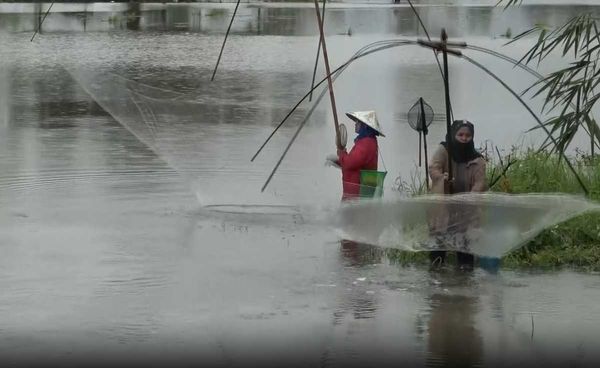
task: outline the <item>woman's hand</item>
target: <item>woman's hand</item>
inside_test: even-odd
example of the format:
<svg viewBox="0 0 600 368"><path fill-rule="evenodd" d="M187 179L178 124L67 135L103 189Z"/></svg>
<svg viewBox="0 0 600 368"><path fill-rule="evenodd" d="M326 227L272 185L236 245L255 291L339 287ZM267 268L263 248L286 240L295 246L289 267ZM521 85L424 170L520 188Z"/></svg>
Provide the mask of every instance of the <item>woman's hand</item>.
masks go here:
<svg viewBox="0 0 600 368"><path fill-rule="evenodd" d="M326 163L324 163L328 166L332 166L337 168L341 168L340 167L337 155L328 155L326 158Z"/></svg>
<svg viewBox="0 0 600 368"><path fill-rule="evenodd" d="M448 172L444 172L443 174L443 178L444 182L447 182L451 183L455 180L453 179L449 179L449 175Z"/></svg>

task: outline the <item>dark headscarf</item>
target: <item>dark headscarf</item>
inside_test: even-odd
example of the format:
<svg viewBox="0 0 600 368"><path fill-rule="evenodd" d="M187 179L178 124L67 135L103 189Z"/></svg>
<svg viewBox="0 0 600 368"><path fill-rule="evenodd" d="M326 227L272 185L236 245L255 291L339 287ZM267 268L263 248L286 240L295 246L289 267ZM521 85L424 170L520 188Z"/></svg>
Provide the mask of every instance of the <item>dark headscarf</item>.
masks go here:
<svg viewBox="0 0 600 368"><path fill-rule="evenodd" d="M452 148L451 155L454 162L461 163L465 163L483 156L474 148L474 128L473 124L465 120L455 120L451 127L451 137L446 136L446 139L451 138L452 142ZM463 127L468 128L471 133L473 138L467 143L462 143L456 140L456 133ZM446 141L440 143L448 150Z"/></svg>
<svg viewBox="0 0 600 368"><path fill-rule="evenodd" d="M375 137L379 135L379 133L368 125L364 123L360 122L361 125L359 129L357 137L354 140L355 142L363 138L368 137Z"/></svg>

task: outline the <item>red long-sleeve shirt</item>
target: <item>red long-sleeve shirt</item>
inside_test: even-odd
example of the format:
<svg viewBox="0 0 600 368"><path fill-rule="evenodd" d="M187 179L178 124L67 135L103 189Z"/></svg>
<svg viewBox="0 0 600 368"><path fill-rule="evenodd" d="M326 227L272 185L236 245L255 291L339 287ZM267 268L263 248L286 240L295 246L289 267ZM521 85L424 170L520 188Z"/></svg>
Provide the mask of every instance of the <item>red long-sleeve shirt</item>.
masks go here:
<svg viewBox="0 0 600 368"><path fill-rule="evenodd" d="M341 167L342 173L343 193L342 200L346 200L352 198L358 198L360 191L360 170L377 170L378 160L378 145L376 137L364 137L355 142L354 146L348 154L345 149L338 151L338 160Z"/></svg>

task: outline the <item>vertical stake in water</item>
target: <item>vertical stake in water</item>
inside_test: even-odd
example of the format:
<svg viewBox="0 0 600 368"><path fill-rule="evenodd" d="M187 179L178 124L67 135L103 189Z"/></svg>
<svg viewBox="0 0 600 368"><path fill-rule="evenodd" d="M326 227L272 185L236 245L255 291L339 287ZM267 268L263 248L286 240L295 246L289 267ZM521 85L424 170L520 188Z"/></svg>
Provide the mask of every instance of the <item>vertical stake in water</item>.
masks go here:
<svg viewBox="0 0 600 368"><path fill-rule="evenodd" d="M419 167L421 167L422 157L422 153L424 153L425 167L425 179L426 189L429 190L429 178L427 146L427 142L426 138L428 133L428 125L432 123L434 114L432 108L425 101L422 97L419 97L415 104L410 108L407 114L407 119L410 127L417 131L419 135ZM423 146L423 152L421 151Z"/></svg>
<svg viewBox="0 0 600 368"><path fill-rule="evenodd" d="M425 118L424 103L422 96L419 100L420 105L422 130L423 136L423 145L424 155L426 179L426 189L429 190L429 182L428 163L427 146L426 137L428 133L428 128L427 123ZM421 135L421 132L418 133Z"/></svg>
<svg viewBox="0 0 600 368"><path fill-rule="evenodd" d="M228 36L238 8L241 0L238 0L235 7L234 11L227 30L221 49L219 54L218 59L213 72L211 79L211 81L213 81L221 58Z"/></svg>
<svg viewBox="0 0 600 368"><path fill-rule="evenodd" d="M452 157L451 153L453 148L452 146L451 127L451 113L450 108L449 85L448 65L447 48L447 34L444 27L441 32L441 50L443 54L444 82L445 101L446 109L446 129L447 131L446 140L448 155L448 194L452 194L453 190L452 185L453 174L452 161Z"/></svg>
<svg viewBox="0 0 600 368"><path fill-rule="evenodd" d="M419 136L419 162L418 164L420 168L422 165L422 158L421 154L422 150L422 132L420 131L418 132Z"/></svg>
<svg viewBox="0 0 600 368"><path fill-rule="evenodd" d="M336 107L334 94L331 75L328 57L321 16L319 8L318 0L314 0L315 8L317 16L317 20L319 28L320 35L323 52L323 57L325 65L328 83L328 87L329 91L333 114L336 137L336 145L339 150L343 148L341 144L339 126Z"/></svg>

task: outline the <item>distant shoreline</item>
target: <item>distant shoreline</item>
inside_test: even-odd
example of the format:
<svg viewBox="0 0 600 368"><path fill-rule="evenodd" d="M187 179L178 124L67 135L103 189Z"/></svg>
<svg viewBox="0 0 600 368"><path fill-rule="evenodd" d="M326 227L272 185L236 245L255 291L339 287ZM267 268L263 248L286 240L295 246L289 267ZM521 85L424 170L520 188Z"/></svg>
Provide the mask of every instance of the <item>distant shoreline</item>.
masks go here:
<svg viewBox="0 0 600 368"><path fill-rule="evenodd" d="M433 6L486 6L484 7L504 6L501 4L497 6L498 0L411 0L414 6L420 6L424 5ZM393 0L328 0L328 4L337 5L374 6L381 5L404 6L409 6L408 0L401 0L397 3ZM563 5L567 6L580 5L600 5L598 0L523 0L522 6L535 5L551 5L558 6ZM227 4L236 3L238 0L136 0L132 2L143 4ZM314 4L312 0L262 0L258 1L254 0L241 0L242 4L291 6L298 5L306 6ZM108 4L112 3L127 4L132 0L97 1L85 0L72 1L66 0L59 1L54 1L55 4L67 4L71 5L86 4ZM52 2L49 0L42 2L38 0L0 0L0 5L9 4L40 4L44 6L49 6ZM320 4L323 0L318 0ZM503 0L504 3L509 0Z"/></svg>

